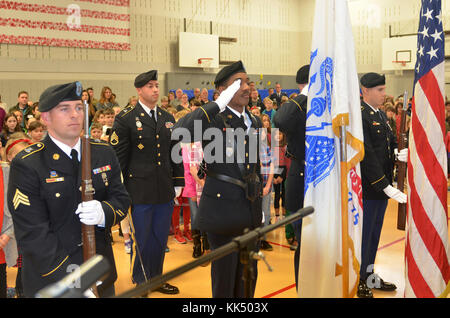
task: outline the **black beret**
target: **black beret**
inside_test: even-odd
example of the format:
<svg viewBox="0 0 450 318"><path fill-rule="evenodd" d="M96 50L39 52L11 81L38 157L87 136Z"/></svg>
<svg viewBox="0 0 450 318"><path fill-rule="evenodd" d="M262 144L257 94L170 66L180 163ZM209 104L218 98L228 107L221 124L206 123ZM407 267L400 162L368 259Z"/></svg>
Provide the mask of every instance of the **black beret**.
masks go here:
<svg viewBox="0 0 450 318"><path fill-rule="evenodd" d="M309 82L309 75L310 65L303 65L298 71L296 77L296 83L299 84L305 84Z"/></svg>
<svg viewBox="0 0 450 318"><path fill-rule="evenodd" d="M362 86L367 88L371 88L382 85L385 85L385 75L371 72L363 75L360 80L360 82Z"/></svg>
<svg viewBox="0 0 450 318"><path fill-rule="evenodd" d="M225 82L233 75L237 73L246 73L246 71L242 62L243 61L239 61L225 67L221 70L219 72L216 76L214 83L214 84L216 88L218 87Z"/></svg>
<svg viewBox="0 0 450 318"><path fill-rule="evenodd" d="M157 70L151 70L147 72L140 74L135 78L134 85L136 88L140 88L147 84L149 81L154 80L158 80L158 75Z"/></svg>
<svg viewBox="0 0 450 318"><path fill-rule="evenodd" d="M47 112L57 106L60 102L67 101L72 101L81 100L82 91L82 87L81 83L77 81L77 82L68 83L59 85L55 85L48 88L42 93L39 99L39 104L38 108L40 112Z"/></svg>

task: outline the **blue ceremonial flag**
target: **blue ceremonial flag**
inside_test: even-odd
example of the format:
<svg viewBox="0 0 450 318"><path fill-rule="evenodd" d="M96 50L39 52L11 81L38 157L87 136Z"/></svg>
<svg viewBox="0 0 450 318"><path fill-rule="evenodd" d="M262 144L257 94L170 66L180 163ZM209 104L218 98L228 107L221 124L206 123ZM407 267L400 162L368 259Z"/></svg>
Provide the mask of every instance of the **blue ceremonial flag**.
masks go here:
<svg viewBox="0 0 450 318"><path fill-rule="evenodd" d="M359 278L360 251L362 226L362 197L361 176L359 164L364 155L363 138L358 80L354 52L353 38L347 0L316 0L310 64L306 133L304 206L313 206L316 212L303 220L299 277L299 297L351 297L355 294ZM346 145L341 153L340 139L343 131Z"/></svg>

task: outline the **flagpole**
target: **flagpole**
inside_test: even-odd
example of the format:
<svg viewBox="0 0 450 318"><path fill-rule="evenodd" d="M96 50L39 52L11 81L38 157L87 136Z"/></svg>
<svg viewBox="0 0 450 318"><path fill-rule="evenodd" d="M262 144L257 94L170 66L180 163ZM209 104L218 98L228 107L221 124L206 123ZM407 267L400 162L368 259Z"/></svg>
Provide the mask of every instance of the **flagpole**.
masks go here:
<svg viewBox="0 0 450 318"><path fill-rule="evenodd" d="M344 118L342 117L340 125L340 171L341 176L340 180L341 186L341 217L342 247L342 284L343 298L349 298L349 260L348 233L348 189L347 176L348 172L347 165L347 153L346 130L346 124Z"/></svg>

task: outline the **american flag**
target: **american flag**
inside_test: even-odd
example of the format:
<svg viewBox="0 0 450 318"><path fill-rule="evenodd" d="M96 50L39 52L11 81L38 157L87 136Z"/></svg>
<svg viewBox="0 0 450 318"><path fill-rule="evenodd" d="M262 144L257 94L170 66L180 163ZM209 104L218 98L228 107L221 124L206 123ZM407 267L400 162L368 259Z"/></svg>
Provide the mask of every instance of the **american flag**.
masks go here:
<svg viewBox="0 0 450 318"><path fill-rule="evenodd" d="M417 59L415 71L414 90L412 108L408 166L408 226L406 239L405 260L406 264L405 297L445 297L448 293L448 286L450 279L448 225L447 198L447 154L444 139L446 134L444 97L445 97L444 37L442 21L441 0L423 0L418 33Z"/></svg>
<svg viewBox="0 0 450 318"><path fill-rule="evenodd" d="M0 0L0 43L46 46L88 48L114 50L130 50L130 29L129 0L61 0L57 1L45 0L33 0L11 1Z"/></svg>

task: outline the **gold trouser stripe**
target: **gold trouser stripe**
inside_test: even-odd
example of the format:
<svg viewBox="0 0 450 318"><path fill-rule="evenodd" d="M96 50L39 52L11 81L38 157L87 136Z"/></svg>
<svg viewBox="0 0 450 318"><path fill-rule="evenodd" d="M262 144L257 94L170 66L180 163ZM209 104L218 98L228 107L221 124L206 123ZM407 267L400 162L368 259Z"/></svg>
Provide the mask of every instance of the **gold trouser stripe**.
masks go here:
<svg viewBox="0 0 450 318"><path fill-rule="evenodd" d="M133 255L131 261L130 270L131 276L133 273L133 269L135 264L136 254L136 244L135 231L132 216L131 211L131 207L130 205L128 212L129 221L131 229L131 235L133 243L132 244Z"/></svg>
<svg viewBox="0 0 450 318"><path fill-rule="evenodd" d="M69 256L66 256L62 262L54 269L46 274L42 275L42 277L44 277L48 276L54 272L67 260Z"/></svg>

